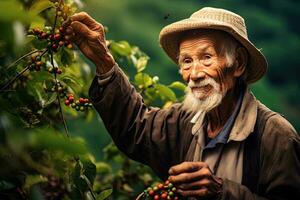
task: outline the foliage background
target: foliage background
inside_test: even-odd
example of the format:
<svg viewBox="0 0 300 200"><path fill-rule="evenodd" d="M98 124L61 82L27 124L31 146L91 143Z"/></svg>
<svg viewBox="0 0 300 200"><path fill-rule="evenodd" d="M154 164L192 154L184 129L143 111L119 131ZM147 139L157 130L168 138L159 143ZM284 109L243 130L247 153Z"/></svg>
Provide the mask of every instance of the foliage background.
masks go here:
<svg viewBox="0 0 300 200"><path fill-rule="evenodd" d="M85 11L108 28L107 39L111 39L116 41L125 40L143 50L150 58L145 72L150 74L159 76L160 82L167 85L174 81L182 81L176 65L168 58L159 46L158 35L162 27L183 18L187 18L192 13L204 6L209 6L225 8L233 11L244 17L247 25L249 38L257 47L261 48L269 63L269 69L267 75L261 80L251 86L257 98L273 110L282 114L291 122L298 131L300 130L300 81L298 77L300 70L300 59L298 55L300 51L300 29L296 22L300 17L300 2L293 0L268 0L264 1L254 0L190 0L186 1L176 0L87 0L77 1L84 6L80 9ZM80 136L86 141L88 150L95 158L94 162L109 168L108 172L118 177L118 163L124 163L124 158L119 156L105 160L103 159L112 148L106 148L106 152L102 150L110 143L111 139L106 131L100 118L95 114L91 114L86 118L68 118L69 131L72 137ZM9 23L1 22L0 45L0 63L8 63L18 56L21 50L22 35L18 35L21 27L17 22ZM81 58L90 65L86 65L84 62L76 63L76 68L82 76L82 94L86 95L94 69L94 65L84 58ZM132 66L124 64L122 68L132 77L136 74L136 70ZM0 132L5 124L3 117L0 122ZM1 114L6 106L1 100ZM154 102L153 105L162 106L161 102ZM141 192L141 188L135 189L135 193ZM9 130L18 129L19 133L23 131L16 127ZM142 169L141 173L148 174ZM29 0L22 0L26 4ZM128 194L132 188L128 187ZM117 199L122 199L120 194ZM5 16L1 12L0 17ZM10 8L12 13L14 8Z"/></svg>

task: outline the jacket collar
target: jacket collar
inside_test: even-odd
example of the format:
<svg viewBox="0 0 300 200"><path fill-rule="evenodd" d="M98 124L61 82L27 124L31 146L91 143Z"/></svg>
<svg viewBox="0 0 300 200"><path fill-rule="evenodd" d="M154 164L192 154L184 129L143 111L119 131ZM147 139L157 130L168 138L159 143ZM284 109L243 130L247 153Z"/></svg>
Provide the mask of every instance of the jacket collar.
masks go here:
<svg viewBox="0 0 300 200"><path fill-rule="evenodd" d="M257 102L254 96L247 87L244 95L242 104L238 114L236 118L232 128L227 142L232 141L230 140L237 141L242 141L246 139L249 135L252 131L253 132L256 121L257 115ZM204 112L198 111L195 115L191 120L190 122L194 124L193 128L192 129L192 134L194 135L199 132L199 129L203 127L204 121L203 121L205 116Z"/></svg>

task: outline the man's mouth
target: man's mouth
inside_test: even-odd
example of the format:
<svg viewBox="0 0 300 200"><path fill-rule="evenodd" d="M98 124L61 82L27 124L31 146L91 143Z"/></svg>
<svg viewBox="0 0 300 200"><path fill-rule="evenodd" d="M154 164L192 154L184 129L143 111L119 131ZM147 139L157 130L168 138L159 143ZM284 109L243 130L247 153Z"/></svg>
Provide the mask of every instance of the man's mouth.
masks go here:
<svg viewBox="0 0 300 200"><path fill-rule="evenodd" d="M191 87L192 92L195 93L208 93L212 88L213 87L209 84L202 86L195 86Z"/></svg>

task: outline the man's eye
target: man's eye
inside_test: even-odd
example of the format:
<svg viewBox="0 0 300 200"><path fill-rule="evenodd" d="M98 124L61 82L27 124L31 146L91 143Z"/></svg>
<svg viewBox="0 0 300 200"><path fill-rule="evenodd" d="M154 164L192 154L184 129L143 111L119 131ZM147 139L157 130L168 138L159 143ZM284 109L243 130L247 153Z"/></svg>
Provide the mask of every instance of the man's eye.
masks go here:
<svg viewBox="0 0 300 200"><path fill-rule="evenodd" d="M193 61L189 58L185 58L184 60L183 58L183 63L186 64L188 64L192 62Z"/></svg>
<svg viewBox="0 0 300 200"><path fill-rule="evenodd" d="M205 60L210 59L211 59L212 56L209 54L205 54L204 57Z"/></svg>

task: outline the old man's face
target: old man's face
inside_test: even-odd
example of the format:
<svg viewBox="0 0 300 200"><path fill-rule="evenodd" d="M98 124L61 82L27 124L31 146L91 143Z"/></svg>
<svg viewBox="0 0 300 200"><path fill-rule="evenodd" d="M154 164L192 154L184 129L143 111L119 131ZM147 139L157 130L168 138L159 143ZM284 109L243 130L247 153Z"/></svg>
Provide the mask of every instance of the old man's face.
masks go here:
<svg viewBox="0 0 300 200"><path fill-rule="evenodd" d="M236 43L228 35L224 35L224 33L216 31L202 31L200 32L191 32L184 35L180 43L179 50L179 56L178 61L183 79L188 83L187 95L184 104L194 111L201 110L208 111L219 105L229 89L233 89L235 83L233 66L235 60L234 56L234 52L236 48ZM227 48L231 48L227 52Z"/></svg>

